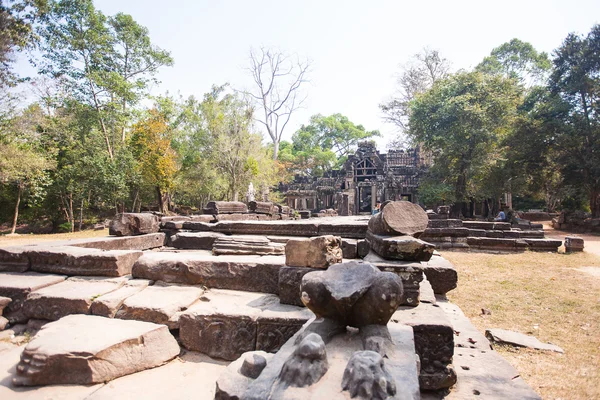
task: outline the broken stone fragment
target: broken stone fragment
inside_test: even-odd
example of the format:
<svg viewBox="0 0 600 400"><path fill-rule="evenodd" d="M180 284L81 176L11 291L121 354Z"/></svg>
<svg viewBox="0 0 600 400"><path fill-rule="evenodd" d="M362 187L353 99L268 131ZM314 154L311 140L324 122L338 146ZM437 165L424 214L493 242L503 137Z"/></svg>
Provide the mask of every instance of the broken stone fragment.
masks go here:
<svg viewBox="0 0 600 400"><path fill-rule="evenodd" d="M417 237L423 233L428 226L429 220L426 212L419 205L406 201L393 201L385 205L379 213L370 218L368 225L368 230L372 233L378 235L393 235L391 236L406 235Z"/></svg>
<svg viewBox="0 0 600 400"><path fill-rule="evenodd" d="M301 297L304 304L319 317L329 318L346 325L357 327L376 324L385 325L402 302L403 291L401 279L394 273L382 272L371 264L351 261L346 263L331 265L327 271L314 271L303 276L301 288Z"/></svg>
<svg viewBox="0 0 600 400"><path fill-rule="evenodd" d="M119 377L161 365L177 356L180 350L176 341L166 326L140 321L126 321L86 315L70 315L44 326L25 348L22 354L13 383L16 386L30 386L54 384L89 384L109 381Z"/></svg>
<svg viewBox="0 0 600 400"><path fill-rule="evenodd" d="M160 223L159 217L153 214L147 213L123 213L118 215L110 222L109 229L109 234L117 236L128 236L139 235L158 232L159 231Z"/></svg>
<svg viewBox="0 0 600 400"><path fill-rule="evenodd" d="M216 383L215 400L237 400L241 399L249 384L257 378L273 356L274 355L263 351L251 351L243 354L236 360L231 363L219 377Z"/></svg>
<svg viewBox="0 0 600 400"><path fill-rule="evenodd" d="M547 350L560 353L564 353L564 350L558 346L551 344L542 342L533 336L526 335L521 333L502 329L488 329L485 334L488 339L497 343L502 343L514 345L514 346L531 348L539 350Z"/></svg>
<svg viewBox="0 0 600 400"><path fill-rule="evenodd" d="M313 268L324 269L331 265L342 261L341 238L330 235L325 235L311 238L293 239L288 240L285 249L286 261L286 265L296 267L309 267Z"/></svg>
<svg viewBox="0 0 600 400"><path fill-rule="evenodd" d="M9 298L0 296L0 316L2 315L4 308L6 308L8 305L12 300Z"/></svg>

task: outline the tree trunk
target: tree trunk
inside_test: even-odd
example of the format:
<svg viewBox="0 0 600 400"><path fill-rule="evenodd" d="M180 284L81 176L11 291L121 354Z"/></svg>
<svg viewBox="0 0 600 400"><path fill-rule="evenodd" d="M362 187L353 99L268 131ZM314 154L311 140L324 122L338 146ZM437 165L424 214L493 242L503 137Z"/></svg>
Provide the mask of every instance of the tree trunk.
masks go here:
<svg viewBox="0 0 600 400"><path fill-rule="evenodd" d="M164 213L162 198L162 194L160 188L161 187L156 186L156 191L158 203L159 211L160 213Z"/></svg>
<svg viewBox="0 0 600 400"><path fill-rule="evenodd" d="M23 185L21 181L19 181L18 186L17 200L16 202L14 215L12 228L11 230L11 234L14 234L16 230L17 221L19 212L19 207L22 193Z"/></svg>
<svg viewBox="0 0 600 400"><path fill-rule="evenodd" d="M593 188L591 191L590 196L590 207L592 215L592 218L599 218L600 216L600 192L597 188Z"/></svg>
<svg viewBox="0 0 600 400"><path fill-rule="evenodd" d="M274 150L273 159L276 160L278 159L279 148L280 144L279 140L275 141L274 142Z"/></svg>
<svg viewBox="0 0 600 400"><path fill-rule="evenodd" d="M72 193L70 193L69 196L69 214L71 229L71 230L69 231L74 232L74 219L73 200Z"/></svg>
<svg viewBox="0 0 600 400"><path fill-rule="evenodd" d="M81 199L80 212L79 224L78 231L82 232L83 216L84 198Z"/></svg>

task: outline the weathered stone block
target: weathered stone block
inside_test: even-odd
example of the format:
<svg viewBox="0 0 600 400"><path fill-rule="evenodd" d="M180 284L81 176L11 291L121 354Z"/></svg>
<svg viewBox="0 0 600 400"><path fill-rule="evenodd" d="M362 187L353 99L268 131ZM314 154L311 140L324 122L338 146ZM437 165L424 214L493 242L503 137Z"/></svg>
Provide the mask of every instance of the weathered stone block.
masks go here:
<svg viewBox="0 0 600 400"><path fill-rule="evenodd" d="M266 236L246 235L223 236L215 240L212 250L214 255L281 255L285 254L285 245L278 243L274 243L269 241Z"/></svg>
<svg viewBox="0 0 600 400"><path fill-rule="evenodd" d="M370 263L378 268L382 271L388 272L392 272L400 277L402 281L404 291L403 300L401 305L416 306L419 304L420 298L420 283L423 279L422 264L419 262L388 260L383 259L377 254L371 251L363 260Z"/></svg>
<svg viewBox="0 0 600 400"><path fill-rule="evenodd" d="M369 242L365 239L362 239L357 241L357 253L358 257L363 258L367 256L371 250Z"/></svg>
<svg viewBox="0 0 600 400"><path fill-rule="evenodd" d="M208 222L198 221L185 221L183 224L183 229L189 230L197 232L209 232L213 230L214 224L206 223Z"/></svg>
<svg viewBox="0 0 600 400"><path fill-rule="evenodd" d="M219 377L216 383L215 400L228 400L241 399L249 384L256 378L257 378L269 361L274 355L263 351L251 351L243 354L236 360L231 363ZM258 373L249 373L247 370L258 371ZM252 368L247 368L248 364L252 364Z"/></svg>
<svg viewBox="0 0 600 400"><path fill-rule="evenodd" d="M382 236L373 234L369 231L366 236L373 250L382 257L386 259L391 259L407 261L428 261L431 257L435 248L434 245L411 236Z"/></svg>
<svg viewBox="0 0 600 400"><path fill-rule="evenodd" d="M439 294L444 294L456 288L457 287L458 275L453 265L441 256L433 256L428 262L422 262L423 268L423 272L433 288L434 293Z"/></svg>
<svg viewBox="0 0 600 400"><path fill-rule="evenodd" d="M123 213L118 215L110 222L109 229L109 234L117 236L128 236L145 234L158 232L160 227L159 217L153 214L147 213Z"/></svg>
<svg viewBox="0 0 600 400"><path fill-rule="evenodd" d="M379 235L405 235L418 236L424 232L428 225L429 220L425 211L419 205L406 201L395 201L386 204L379 213L370 218L368 225L368 230L374 234Z"/></svg>
<svg viewBox="0 0 600 400"><path fill-rule="evenodd" d="M453 228L462 228L463 226L463 221L459 219L449 219L445 218L447 219L430 219L428 224L428 228L430 229Z"/></svg>
<svg viewBox="0 0 600 400"><path fill-rule="evenodd" d="M339 236L345 238L364 239L366 235L368 224L368 220L355 220L349 221L345 219L339 219L334 218L331 220L318 222L318 236L329 235Z"/></svg>
<svg viewBox="0 0 600 400"><path fill-rule="evenodd" d="M259 350L277 351L306 321L312 317L312 313L307 309L281 304L276 296L263 294L222 290L211 290L206 293L202 301L195 304L182 314L180 318L180 336L183 346L188 349L202 352L212 357L230 360L234 360L246 351Z"/></svg>
<svg viewBox="0 0 600 400"><path fill-rule="evenodd" d="M584 239L580 237L574 236L568 236L566 237L565 238L565 248L566 252L580 252L584 250Z"/></svg>
<svg viewBox="0 0 600 400"><path fill-rule="evenodd" d="M26 272L29 268L30 262L26 252L27 247L18 247L10 247L0 248L0 272Z"/></svg>
<svg viewBox="0 0 600 400"><path fill-rule="evenodd" d="M94 238L71 241L65 244L76 247L87 248L92 248L109 251L110 250L146 250L161 247L165 245L167 240L165 233L152 233L137 236L119 237L112 237Z"/></svg>
<svg viewBox="0 0 600 400"><path fill-rule="evenodd" d="M31 271L63 274L74 276L103 276L116 277L131 274L132 266L143 253L136 250L115 250L105 251L89 248L90 249L68 246L58 246L54 247L46 246L36 246L26 252L31 261Z"/></svg>
<svg viewBox="0 0 600 400"><path fill-rule="evenodd" d="M294 222L285 221L226 221L215 224L214 231L232 235L235 234L273 235L290 236L298 236L309 237L318 236L318 223L310 221L292 221Z"/></svg>
<svg viewBox="0 0 600 400"><path fill-rule="evenodd" d="M136 321L123 321L94 316L72 315L45 325L24 350L17 368L17 375L13 380L13 384L19 386L28 386L52 384L86 384L106 382L118 377L161 365L177 356L179 352L179 347L175 339L169 332L166 326Z"/></svg>
<svg viewBox="0 0 600 400"><path fill-rule="evenodd" d="M248 213L248 208L246 204L241 202L227 201L211 201L207 203L206 208L202 210L204 214L210 214L214 215L223 214Z"/></svg>
<svg viewBox="0 0 600 400"><path fill-rule="evenodd" d="M92 303L97 298L105 294L118 289L124 285L127 279L122 278L114 278L110 279L91 277L72 277L63 282L37 290L29 294L23 304L23 313L29 318L52 320L57 320L67 315L74 314L89 314Z"/></svg>
<svg viewBox="0 0 600 400"><path fill-rule="evenodd" d="M535 251L546 251L557 252L559 247L563 244L561 240L547 239L532 239L526 238L528 239L523 239L527 244L530 250Z"/></svg>
<svg viewBox="0 0 600 400"><path fill-rule="evenodd" d="M150 281L134 279L135 280L128 280L124 286L114 291L110 292L95 299L92 304L90 310L93 315L103 316L109 318L114 318L115 314L121 307L127 298L145 289L150 283Z"/></svg>
<svg viewBox="0 0 600 400"><path fill-rule="evenodd" d="M297 267L307 267L325 269L330 265L342 262L341 238L329 235L305 239L293 239L288 241L285 248L286 261L286 265Z"/></svg>
<svg viewBox="0 0 600 400"><path fill-rule="evenodd" d="M224 236L224 234L215 232L180 232L169 237L169 246L181 249L208 250L212 250L215 240L220 237Z"/></svg>
<svg viewBox="0 0 600 400"><path fill-rule="evenodd" d="M278 293L278 269L285 265L285 258L281 256L215 256L207 252L198 251L198 252L167 253L151 252L144 254L135 264L131 274L136 278L192 285L202 285L212 288L228 289L267 293Z"/></svg>
<svg viewBox="0 0 600 400"><path fill-rule="evenodd" d="M203 290L196 287L168 285L158 281L155 285L147 287L143 290L125 299L122 306L117 312L115 317L121 319L146 321L161 324L169 324L171 318L177 313L185 310L202 296ZM177 329L176 321L171 321L170 328Z"/></svg>
<svg viewBox="0 0 600 400"><path fill-rule="evenodd" d="M304 305L301 300L301 296L300 287L303 275L314 270L312 268L300 267L292 267L286 266L279 269L279 296L281 304L287 304L304 307Z"/></svg>
<svg viewBox="0 0 600 400"><path fill-rule="evenodd" d="M357 240L353 239L350 239L342 238L342 255L344 259L352 259L357 258Z"/></svg>
<svg viewBox="0 0 600 400"><path fill-rule="evenodd" d="M64 281L68 277L59 275L40 274L35 272L15 273L6 272L8 273L0 273L0 296L11 298L12 302L8 305L4 311L4 315L13 323L20 322L25 322L28 318L22 312L22 305L27 296L32 292Z"/></svg>

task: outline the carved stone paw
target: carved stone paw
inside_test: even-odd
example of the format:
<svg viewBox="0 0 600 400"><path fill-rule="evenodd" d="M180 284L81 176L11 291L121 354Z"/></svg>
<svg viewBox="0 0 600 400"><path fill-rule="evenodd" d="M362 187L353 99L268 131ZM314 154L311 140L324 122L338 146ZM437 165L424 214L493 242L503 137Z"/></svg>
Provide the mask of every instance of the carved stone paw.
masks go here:
<svg viewBox="0 0 600 400"><path fill-rule="evenodd" d="M385 368L384 361L380 354L373 351L360 351L353 354L347 365L343 375L342 384L343 390L347 390L352 398L358 397L360 399L385 399L396 394L396 386L392 377Z"/></svg>
<svg viewBox="0 0 600 400"><path fill-rule="evenodd" d="M284 383L290 386L301 387L309 386L318 381L326 372L328 368L327 358L325 348L325 344L320 336L314 333L311 333L303 339L288 360L284 364L280 373L280 380Z"/></svg>

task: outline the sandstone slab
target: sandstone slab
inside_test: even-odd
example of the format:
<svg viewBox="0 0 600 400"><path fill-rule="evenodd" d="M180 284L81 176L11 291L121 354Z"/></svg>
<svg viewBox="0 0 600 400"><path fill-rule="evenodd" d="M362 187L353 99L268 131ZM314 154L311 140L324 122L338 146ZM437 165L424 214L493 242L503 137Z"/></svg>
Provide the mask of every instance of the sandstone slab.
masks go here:
<svg viewBox="0 0 600 400"><path fill-rule="evenodd" d="M26 386L56 384L88 384L109 381L118 377L161 365L170 360L179 354L179 347L175 339L169 332L166 326L137 321L125 321L85 315L71 315L44 326L24 350L13 383L18 386Z"/></svg>
<svg viewBox="0 0 600 400"><path fill-rule="evenodd" d="M288 304L303 307L305 307L301 300L301 291L300 289L302 278L306 274L315 270L314 269L305 267L294 267L284 266L279 269L279 286L278 295L282 304Z"/></svg>
<svg viewBox="0 0 600 400"><path fill-rule="evenodd" d="M193 221L185 221L183 224L183 229L189 230L197 232L209 232L213 230L214 224L209 223L202 221L195 221L191 220Z"/></svg>
<svg viewBox="0 0 600 400"><path fill-rule="evenodd" d="M215 256L208 252L197 252L165 253L146 253L137 261L133 268L132 275L136 278L194 285L202 285L212 288L239 290L267 293L278 293L278 271L285 263L285 258L281 256Z"/></svg>
<svg viewBox="0 0 600 400"><path fill-rule="evenodd" d="M128 236L139 235L158 232L160 227L159 217L153 214L147 213L123 213L118 215L110 222L109 229L109 234L117 236Z"/></svg>
<svg viewBox="0 0 600 400"><path fill-rule="evenodd" d="M93 248L103 250L145 250L162 247L166 244L166 237L165 233L150 233L136 236L114 237L93 238L70 241L65 243L65 245L86 248Z"/></svg>
<svg viewBox="0 0 600 400"><path fill-rule="evenodd" d="M428 261L432 256L435 245L416 238L411 236L384 236L378 235L368 232L367 237L373 251L385 259L389 259L407 261Z"/></svg>
<svg viewBox="0 0 600 400"><path fill-rule="evenodd" d="M531 348L539 350L545 350L564 353L564 350L555 345L541 342L537 338L517 332L503 329L486 329L486 337L494 342L514 345L514 346Z"/></svg>
<svg viewBox="0 0 600 400"><path fill-rule="evenodd" d="M215 232L180 232L170 237L168 242L169 246L181 249L208 250L212 250L215 240L224 236L224 234Z"/></svg>
<svg viewBox="0 0 600 400"><path fill-rule="evenodd" d="M292 336L298 331L303 324L313 316L311 312L304 308L281 304L277 296L269 294L244 292L224 290L208 290L201 300L180 315L180 336L183 346L190 350L199 351L213 357L229 360L234 360L246 351L261 350L269 352L276 351Z"/></svg>
<svg viewBox="0 0 600 400"><path fill-rule="evenodd" d="M52 320L56 320L71 314L89 314L92 303L97 298L107 293L117 290L125 284L126 278L114 278L110 279L93 277L74 277L68 279L63 282L37 290L28 295L23 305L23 313L29 318Z"/></svg>
<svg viewBox="0 0 600 400"><path fill-rule="evenodd" d="M121 307L126 299L131 296L138 293L146 288L151 282L151 281L139 279L134 279L126 282L125 285L116 290L103 295L94 300L91 306L91 314L110 318L114 318L117 312Z"/></svg>
<svg viewBox="0 0 600 400"><path fill-rule="evenodd" d="M54 247L46 246L36 246L26 252L31 261L31 271L53 273L75 276L83 275L88 276L105 276L116 277L131 274L131 270L134 263L143 253L136 250L117 250L103 251L98 249L67 246L58 246Z"/></svg>
<svg viewBox="0 0 600 400"><path fill-rule="evenodd" d="M217 232L233 235L243 234L297 236L309 237L318 236L318 223L308 220L306 221L226 221L218 222L212 229Z"/></svg>
<svg viewBox="0 0 600 400"><path fill-rule="evenodd" d="M42 274L34 272L16 273L10 273L0 273L0 296L11 298L12 302L8 305L4 311L4 316L8 318L13 323L26 321L27 317L22 312L22 306L24 301L30 293L42 288L63 282L68 277L59 275Z"/></svg>
<svg viewBox="0 0 600 400"><path fill-rule="evenodd" d="M212 250L214 255L281 255L285 254L285 245L278 243L274 243L269 241L266 236L244 235L234 235L232 236L221 236L214 241Z"/></svg>
<svg viewBox="0 0 600 400"><path fill-rule="evenodd" d="M285 247L286 265L296 267L309 267L313 268L324 269L333 264L340 263L342 260L341 238L329 235L311 238L293 239L288 241Z"/></svg>
<svg viewBox="0 0 600 400"><path fill-rule="evenodd" d="M355 239L350 239L342 238L342 255L344 259L352 259L357 258L358 254L357 247L357 240Z"/></svg>
<svg viewBox="0 0 600 400"><path fill-rule="evenodd" d="M209 201L203 211L204 214L209 214L216 215L221 214L244 213L248 213L248 207L245 203L239 202L229 201Z"/></svg>
<svg viewBox="0 0 600 400"><path fill-rule="evenodd" d="M178 329L178 320L171 319L178 313L185 310L202 296L203 292L201 288L185 286L168 285L158 281L155 285L147 287L138 293L126 298L121 307L114 316L121 319L145 321L160 324L168 324L171 329Z"/></svg>
<svg viewBox="0 0 600 400"><path fill-rule="evenodd" d="M27 247L25 246L18 247L16 246L10 247L0 248L0 272L24 272L28 270L30 265L30 262L26 252Z"/></svg>
<svg viewBox="0 0 600 400"><path fill-rule="evenodd" d="M574 236L568 236L566 237L565 238L565 248L566 252L580 252L584 250L584 239L580 237Z"/></svg>

